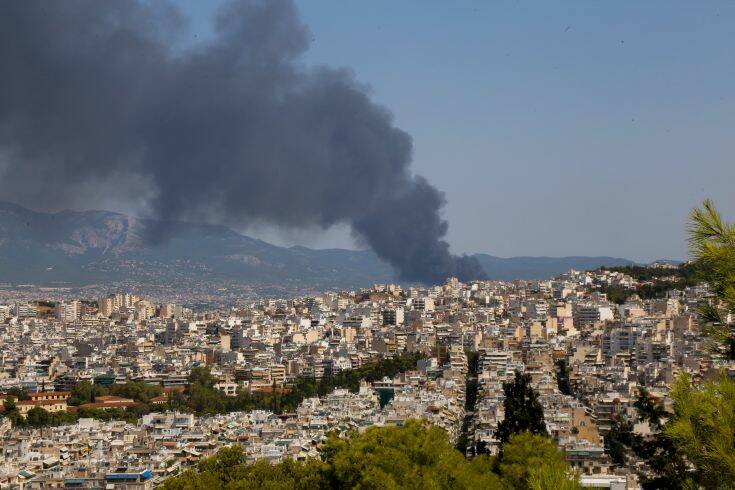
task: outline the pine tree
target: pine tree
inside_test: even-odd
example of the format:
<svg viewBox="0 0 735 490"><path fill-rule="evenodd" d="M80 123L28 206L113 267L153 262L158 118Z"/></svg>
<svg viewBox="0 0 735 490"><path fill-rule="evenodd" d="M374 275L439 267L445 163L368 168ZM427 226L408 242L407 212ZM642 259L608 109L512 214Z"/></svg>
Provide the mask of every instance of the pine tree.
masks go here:
<svg viewBox="0 0 735 490"><path fill-rule="evenodd" d="M735 313L735 224L725 222L710 200L705 200L700 208L695 208L691 213L689 221L689 241L691 253L695 261L700 264L702 277L709 285L717 297L714 303L704 305L701 310L702 319L707 323L708 332L717 345L717 349L731 359L735 359L735 337L732 330L732 325L728 325L728 314Z"/></svg>
<svg viewBox="0 0 735 490"><path fill-rule="evenodd" d="M543 435L547 435L544 419L543 407L538 400L538 394L531 386L531 376L516 371L514 380L503 384L504 396L505 419L499 424L496 435L502 444L507 443L511 435L526 432Z"/></svg>

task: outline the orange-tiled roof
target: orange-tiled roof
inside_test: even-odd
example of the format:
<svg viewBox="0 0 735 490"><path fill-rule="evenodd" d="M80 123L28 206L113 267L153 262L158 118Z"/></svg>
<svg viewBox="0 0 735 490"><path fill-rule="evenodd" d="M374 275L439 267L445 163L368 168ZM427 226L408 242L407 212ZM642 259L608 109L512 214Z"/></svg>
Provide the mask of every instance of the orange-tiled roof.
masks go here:
<svg viewBox="0 0 735 490"><path fill-rule="evenodd" d="M105 403L126 402L133 402L134 400L127 398L117 396L109 395L105 395L103 396L99 396L95 397L95 403Z"/></svg>
<svg viewBox="0 0 735 490"><path fill-rule="evenodd" d="M68 397L71 396L71 392L67 391L43 391L41 392L31 393L28 395L32 398L36 398L46 396L53 396L57 397L64 396Z"/></svg>

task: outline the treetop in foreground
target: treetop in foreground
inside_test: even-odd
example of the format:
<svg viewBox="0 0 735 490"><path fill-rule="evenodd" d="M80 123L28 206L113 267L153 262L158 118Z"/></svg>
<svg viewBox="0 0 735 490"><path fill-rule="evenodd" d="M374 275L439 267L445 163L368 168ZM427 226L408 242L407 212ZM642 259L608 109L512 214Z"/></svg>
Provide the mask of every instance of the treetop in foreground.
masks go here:
<svg viewBox="0 0 735 490"><path fill-rule="evenodd" d="M506 447L504 456L498 459L482 455L468 460L451 445L445 432L425 421L411 420L402 427L372 427L360 434L354 433L347 440L332 435L321 449L321 460L287 461L274 465L261 461L248 465L241 447L233 446L222 450L215 456L202 461L195 470L189 470L164 482L162 488L166 490L253 489L259 488L274 489L493 489L515 488L539 490L550 488L561 489L578 488L577 481L568 478L569 470L561 453L549 438L528 433L512 436Z"/></svg>

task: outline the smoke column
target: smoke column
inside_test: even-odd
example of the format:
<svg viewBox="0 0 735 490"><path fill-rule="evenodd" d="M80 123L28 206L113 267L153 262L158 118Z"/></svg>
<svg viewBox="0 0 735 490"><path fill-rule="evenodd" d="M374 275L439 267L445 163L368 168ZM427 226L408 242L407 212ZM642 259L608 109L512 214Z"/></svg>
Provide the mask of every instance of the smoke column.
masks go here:
<svg viewBox="0 0 735 490"><path fill-rule="evenodd" d="M411 174L412 144L410 136L393 125L392 113L374 103L349 70L307 66L300 60L308 47L309 33L290 0L240 1L227 4L218 14L212 39L184 49L179 41L188 34L183 17L173 6L159 2L79 0L25 0L0 3L0 191L4 199L32 200L39 207L93 202L101 192L138 202L162 220L198 219L235 225L264 222L283 227L325 227L348 223L354 235L396 268L403 279L436 283L453 274L465 279L481 277L479 264L471 258L452 256L444 239L448 226L439 214L444 202L443 194L421 177Z"/></svg>

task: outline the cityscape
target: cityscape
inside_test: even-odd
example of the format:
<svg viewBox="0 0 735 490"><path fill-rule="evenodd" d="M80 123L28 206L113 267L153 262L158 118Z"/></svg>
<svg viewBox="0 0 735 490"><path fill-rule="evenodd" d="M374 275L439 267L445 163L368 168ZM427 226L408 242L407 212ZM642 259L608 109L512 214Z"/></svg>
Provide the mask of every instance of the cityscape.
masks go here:
<svg viewBox="0 0 735 490"><path fill-rule="evenodd" d="M644 267L627 267L569 272L548 280L460 282L455 278L432 288L403 288L395 284L291 299L261 299L239 307L202 311L121 292L92 299L24 301L15 295L0 306L1 371L0 386L7 411L1 425L3 462L0 483L4 487L41 488L63 487L96 488L120 478L137 482L133 488L149 488L233 444L242 445L247 462L313 459L329 433L404 424L411 419L425 419L445 430L451 443L467 454L499 452L498 427L504 416L504 385L518 373L527 374L542 406L545 430L562 450L584 486L635 489L638 460L612 451L609 441L620 417L634 424L636 433L649 436L654 428L634 408L642 389L653 402L671 410L670 386L681 372L703 381L734 365L707 352L697 307L715 298L710 287L692 280L688 265L661 262ZM192 385L203 370L226 402L193 399ZM294 391L305 378L329 384L300 400L278 395ZM343 374L380 366L388 375L349 379ZM17 415L8 416L9 403Z"/></svg>
<svg viewBox="0 0 735 490"><path fill-rule="evenodd" d="M728 0L509 1L129 0L0 0L0 490L735 490L735 137L734 1Z"/></svg>

